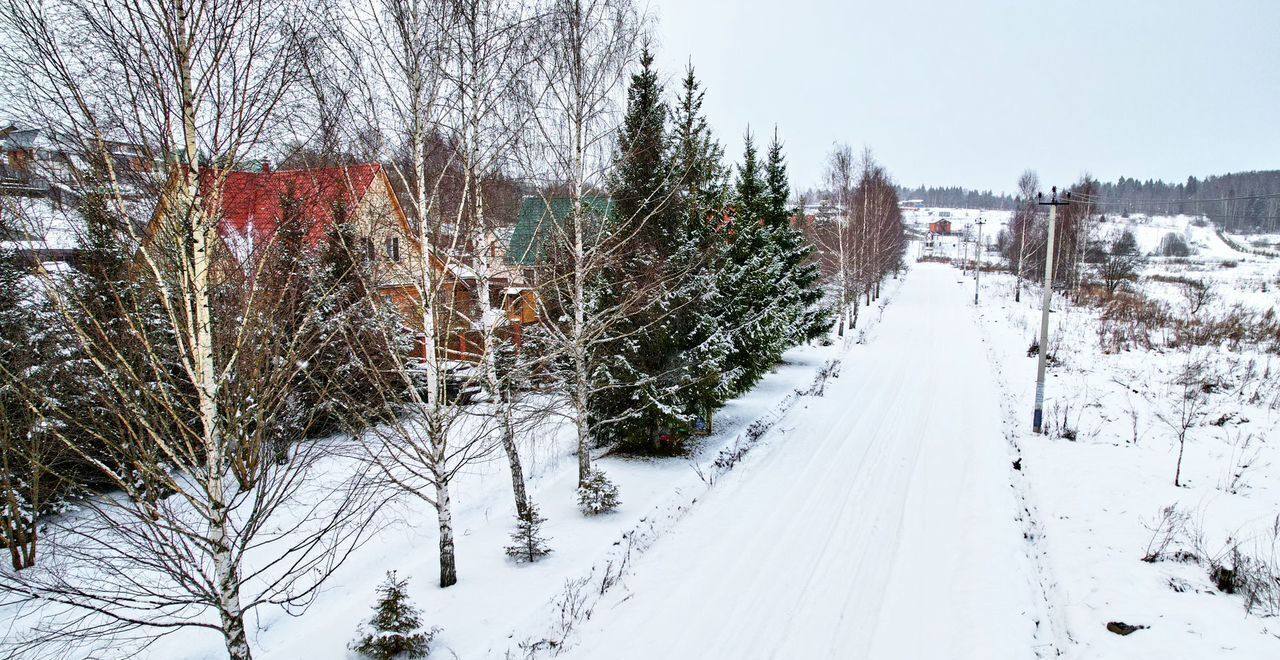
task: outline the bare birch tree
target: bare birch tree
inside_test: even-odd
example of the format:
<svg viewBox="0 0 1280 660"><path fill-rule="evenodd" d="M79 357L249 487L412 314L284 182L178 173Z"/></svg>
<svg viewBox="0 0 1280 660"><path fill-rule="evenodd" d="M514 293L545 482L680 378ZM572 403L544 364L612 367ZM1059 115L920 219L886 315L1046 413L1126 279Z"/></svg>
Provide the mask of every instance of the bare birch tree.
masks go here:
<svg viewBox="0 0 1280 660"><path fill-rule="evenodd" d="M538 228L537 258L545 260L534 281L539 295L539 315L549 351L559 357L565 366L564 382L577 429L579 488L587 486L593 475L590 456L595 424L609 421L592 418L591 397L607 384L602 381L601 358L604 346L619 339L611 330L626 316L645 304L646 286L635 287L608 304L602 304L599 287L607 267L615 263L637 230L636 223L610 217L609 204L600 196L607 187L618 125L618 98L626 82L627 68L639 52L640 16L630 0L550 0L543 17L535 84L546 89L535 115L536 136L527 154L526 167L547 182L544 220ZM560 192L567 202L566 212L558 214L553 197Z"/></svg>
<svg viewBox="0 0 1280 660"><path fill-rule="evenodd" d="M1037 208L1035 201L1039 186L1038 174L1029 169L1024 171L1018 180L1017 186L1020 205L1014 212L1014 217L1010 224L1010 230L1014 235L1008 247L1012 250L1014 242L1017 246L1014 258L1015 302L1020 302L1023 274L1027 252L1027 241L1033 225Z"/></svg>
<svg viewBox="0 0 1280 660"><path fill-rule="evenodd" d="M457 390L477 380L465 374L484 346L472 346L479 302L487 295L462 259L473 220L469 212L485 159L501 146L490 141L488 112L499 110L496 98L476 87L494 82L489 60L511 36L499 7L451 0L358 0L352 5L338 5L334 22L350 20L347 29L334 40L358 90L351 111L364 122L372 122L381 141L377 154L385 162L399 201L382 221L394 224L401 208L414 240L404 254L375 265L382 278L400 283L397 303L416 334L416 350L410 356L399 356L393 368L396 378L383 395L398 402L403 414L389 423L373 425L369 442L360 446L365 458L393 488L428 503L437 513L441 588L454 585L458 578L450 486L461 470L502 450L489 420L463 410ZM486 60L473 69L476 57Z"/></svg>
<svg viewBox="0 0 1280 660"><path fill-rule="evenodd" d="M444 35L447 42L443 71L445 83L443 125L450 142L455 145L462 190L452 215L455 226L465 234L475 274L476 312L471 324L479 333L478 359L483 384L494 407L499 435L510 469L517 518L530 520L530 503L516 440L517 412L498 360L503 341L510 341L505 294L497 287L519 276L499 261L503 251L498 223L486 205L492 179L515 161L513 154L522 139L534 103L528 84L533 57L531 45L537 18L528 4L517 0L453 0L452 9L456 14L456 26Z"/></svg>
<svg viewBox="0 0 1280 660"><path fill-rule="evenodd" d="M857 312L856 263L853 211L855 180L855 164L852 150L846 145L837 145L829 155L826 175L828 187L834 202L834 216L816 219L815 238L824 271L834 289L837 302L837 334L843 337L846 327L854 327Z"/></svg>
<svg viewBox="0 0 1280 660"><path fill-rule="evenodd" d="M0 7L0 29L17 48L0 73L12 99L78 156L66 162L75 185L105 197L105 211L115 216L132 256L131 277L154 295L155 311L121 298L113 311L127 322L123 334L104 332L104 317L81 313L87 304L50 274L45 289L91 372L107 386L97 402L103 412L92 419L30 389L32 405L82 461L92 466L116 493L84 499L79 513L50 520L50 565L3 576L8 602L32 601L38 621L17 642L38 650L40 643L69 644L88 637L141 638L186 626L217 630L231 658L251 658L245 615L260 606L303 607L369 527L368 493L360 478L312 489L312 473L328 452L318 443L297 443L282 459L269 421L284 408L310 353L300 334L257 345L272 311L254 258L233 263L219 229L222 184L228 174L261 149L281 122L299 75L296 54L309 11L299 2L138 0L32 2L8 0ZM130 166L122 165L119 144L136 146Z"/></svg>
<svg viewBox="0 0 1280 660"><path fill-rule="evenodd" d="M837 293L839 325L837 331L842 336L845 328L856 328L860 304L868 305L879 296L881 282L889 273L901 267L905 241L896 189L883 168L877 164L869 148L856 158L848 145L836 145L829 157L827 171L827 184L836 201L836 215L822 223L814 232L824 271Z"/></svg>

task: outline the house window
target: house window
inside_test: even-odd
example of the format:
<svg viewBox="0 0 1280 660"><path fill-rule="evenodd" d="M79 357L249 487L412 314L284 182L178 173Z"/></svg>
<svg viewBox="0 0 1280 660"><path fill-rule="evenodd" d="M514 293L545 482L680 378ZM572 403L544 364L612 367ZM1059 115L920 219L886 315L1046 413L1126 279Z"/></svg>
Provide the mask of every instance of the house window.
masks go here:
<svg viewBox="0 0 1280 660"><path fill-rule="evenodd" d="M388 237L385 241L387 257L393 262L400 262L399 237Z"/></svg>
<svg viewBox="0 0 1280 660"><path fill-rule="evenodd" d="M372 263L376 257L375 253L374 244L372 238L367 237L363 239L365 256L366 263Z"/></svg>

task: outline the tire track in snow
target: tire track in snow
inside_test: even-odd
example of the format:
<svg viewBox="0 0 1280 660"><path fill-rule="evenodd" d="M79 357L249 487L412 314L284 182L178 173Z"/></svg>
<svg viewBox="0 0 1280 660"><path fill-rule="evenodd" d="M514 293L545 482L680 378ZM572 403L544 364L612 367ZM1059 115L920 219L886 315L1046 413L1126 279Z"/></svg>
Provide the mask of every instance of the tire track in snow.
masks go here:
<svg viewBox="0 0 1280 660"><path fill-rule="evenodd" d="M1003 426L1011 460L1010 467L1011 478L1021 509L1017 519L1023 530L1025 554L1035 568L1033 586L1041 608L1041 616L1037 618L1044 626L1037 626L1036 635L1038 643L1035 650L1039 658L1059 657L1066 653L1064 646L1070 647L1075 643L1062 612L1062 594L1047 558L1047 550L1044 545L1045 530L1039 521L1040 517L1022 462L1021 440L1022 435L1018 412L1013 406L1010 387L1004 372L1004 364L991 339L990 333L983 322L981 310L975 310L974 314L991 367L992 376L1002 391L1000 402ZM1011 468L1014 462L1023 467L1017 470Z"/></svg>
<svg viewBox="0 0 1280 660"><path fill-rule="evenodd" d="M741 555L734 558L728 567L734 572L747 574L756 565L783 565L797 561L787 544L779 541L814 534L811 523L803 516L793 514L810 510L828 495L808 486L828 483L843 461L834 459L826 450L833 441L844 436L835 430L846 425L837 424L806 448L803 465L786 467L788 472L808 473L815 472L821 476L796 489L785 491L777 505L765 514L768 522L776 520L781 529L771 535L770 549L765 557ZM746 593L741 594L726 618L731 620L744 615L761 595L784 587L789 578L781 574L773 574L746 587ZM775 465L769 462L771 453L799 445L803 439L787 438L771 443L770 450L754 458L761 468L775 469ZM872 464L866 459L871 450L880 445L870 444L862 446L844 444L837 447L836 457L859 450L859 472L865 470ZM748 469L735 477L733 489L742 489L750 486L751 473ZM861 417L866 412L850 406L841 417L842 422ZM888 396L888 391L877 391L871 403L879 403ZM802 598L798 595L785 605L784 611L794 609ZM734 491L727 489L721 497L730 502ZM728 638L717 640L717 646L730 643ZM805 582L811 582L816 573L810 571ZM726 629L723 634L730 635L734 632ZM757 638L766 631L757 630Z"/></svg>

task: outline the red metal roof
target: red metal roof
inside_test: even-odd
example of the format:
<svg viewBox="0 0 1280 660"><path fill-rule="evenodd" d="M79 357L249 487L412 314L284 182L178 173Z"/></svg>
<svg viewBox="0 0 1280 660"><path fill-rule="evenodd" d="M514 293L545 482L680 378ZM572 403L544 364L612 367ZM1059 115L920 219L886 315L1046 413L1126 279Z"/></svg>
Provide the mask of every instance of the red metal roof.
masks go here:
<svg viewBox="0 0 1280 660"><path fill-rule="evenodd" d="M302 204L302 216L309 225L307 239L311 247L319 244L333 222L333 208L336 202L345 202L353 206L363 198L376 178L381 166L375 163L358 165L272 172L248 172L238 171L227 173L221 188L221 217L219 223L219 233L225 238L250 236L254 242L270 239L283 217L282 201L289 198L297 199Z"/></svg>

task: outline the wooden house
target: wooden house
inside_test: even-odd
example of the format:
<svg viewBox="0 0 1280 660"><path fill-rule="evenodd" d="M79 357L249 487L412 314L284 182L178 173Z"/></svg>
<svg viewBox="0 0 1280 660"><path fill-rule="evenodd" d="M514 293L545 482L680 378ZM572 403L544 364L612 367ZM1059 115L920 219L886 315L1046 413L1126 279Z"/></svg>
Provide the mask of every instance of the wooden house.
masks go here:
<svg viewBox="0 0 1280 660"><path fill-rule="evenodd" d="M318 248L337 222L351 223L360 255L369 267L370 277L381 299L398 307L407 325L419 334L419 355L423 346L420 307L420 268L422 251L415 229L401 207L385 170L379 163L280 171L265 166L259 171L235 171L219 173L221 181L206 193L219 210L217 233L225 250L219 250L230 264L245 269L268 249L284 218L287 204L295 204L292 210L303 220L308 247ZM480 335L478 328L477 275L464 259L430 250L428 256L440 309L449 311L436 317L437 335L443 338L442 358L472 361L479 358ZM508 326L534 322L520 305L506 304ZM492 287L504 291L511 286L507 280L493 280ZM500 329L506 334L520 337L519 327ZM490 298L497 306L506 300L504 293Z"/></svg>

